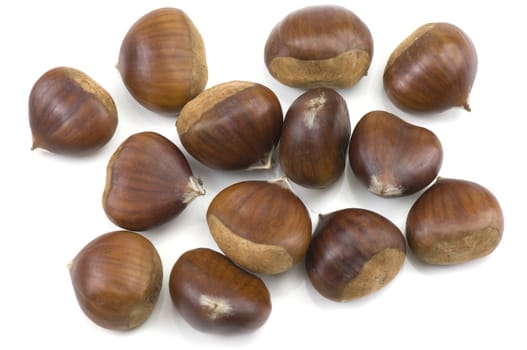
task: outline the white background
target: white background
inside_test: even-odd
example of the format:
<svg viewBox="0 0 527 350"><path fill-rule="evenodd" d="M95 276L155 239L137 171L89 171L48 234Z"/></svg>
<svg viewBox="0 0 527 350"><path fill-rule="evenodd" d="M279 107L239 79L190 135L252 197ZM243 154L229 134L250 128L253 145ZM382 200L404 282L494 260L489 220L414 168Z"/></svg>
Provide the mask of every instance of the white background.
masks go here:
<svg viewBox="0 0 527 350"><path fill-rule="evenodd" d="M499 246L491 256L456 267L430 267L417 262L410 254L398 276L383 290L350 303L334 303L319 296L306 279L303 263L281 276L263 277L272 295L273 310L266 324L251 335L219 336L194 331L176 312L169 298L167 279L174 261L185 251L202 245L216 249L205 222L206 208L215 194L227 185L246 179L271 179L281 174L278 169L266 172L222 172L210 170L188 157L195 174L202 177L208 194L195 200L177 219L144 233L156 245L163 260L165 279L159 302L147 322L131 332L108 331L95 325L81 312L74 295L66 265L85 244L102 233L118 229L105 216L101 203L107 160L118 145L132 133L147 130L158 131L180 146L173 119L147 111L129 96L115 67L122 38L137 18L161 6L178 6L190 16L204 38L209 69L209 87L222 82L238 79L263 83L275 91L285 110L302 91L281 85L268 74L263 61L263 46L272 27L291 11L310 4L321 4L315 1L44 1L3 1L0 6L0 100L2 104L1 168L2 192L0 263L1 275L0 348L92 348L152 349L237 348L315 347L436 349L527 348L525 317L527 311L524 254L527 244L525 228L525 153L527 146L525 131L526 29L520 1L333 1L354 11L370 27L374 40L374 58L368 75L353 88L340 91L347 100L352 126L367 112L378 108L391 111L413 123L432 129L440 138L444 149L444 163L439 175L476 181L491 190L501 202L505 217L505 233ZM479 54L479 69L470 100L472 113L457 108L438 115L413 116L396 109L385 97L382 87L382 73L390 52L419 25L437 20L458 24L472 39ZM31 139L26 106L32 85L47 69L64 65L80 69L104 86L114 98L119 112L119 126L112 140L101 151L86 157L60 156L38 150L30 151ZM338 183L324 192L293 187L311 211L314 225L318 214L347 207L364 207L385 215L404 231L405 216L418 195L397 199L382 199L367 192L348 169Z"/></svg>

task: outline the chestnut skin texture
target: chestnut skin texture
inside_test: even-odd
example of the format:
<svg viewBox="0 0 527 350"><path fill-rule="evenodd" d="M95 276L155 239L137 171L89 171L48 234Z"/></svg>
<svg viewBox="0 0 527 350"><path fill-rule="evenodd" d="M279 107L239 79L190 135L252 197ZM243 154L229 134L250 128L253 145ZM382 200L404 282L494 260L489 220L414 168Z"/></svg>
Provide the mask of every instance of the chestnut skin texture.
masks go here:
<svg viewBox="0 0 527 350"><path fill-rule="evenodd" d="M409 246L416 257L427 263L437 265L449 265L462 263L486 256L495 250L502 238L504 227L504 218L502 210L495 196L487 189L476 183L464 180L439 178L437 182L426 190L417 200L409 211L406 223L406 235Z"/></svg>
<svg viewBox="0 0 527 350"><path fill-rule="evenodd" d="M161 224L179 215L194 198L205 193L200 179L193 176L192 170L185 157L178 147L162 135L152 132L141 132L128 137L112 155L107 167L106 183L102 200L105 213L115 224L129 230L140 231L148 229Z"/></svg>
<svg viewBox="0 0 527 350"><path fill-rule="evenodd" d="M112 98L106 90L86 74L76 69L68 67L56 67L43 74L34 85L30 93L28 107L30 127L32 132L33 142L32 149L41 148L56 153L62 153L77 154L95 150L106 144L114 134L118 123L117 109Z"/></svg>
<svg viewBox="0 0 527 350"><path fill-rule="evenodd" d="M138 327L149 317L157 302L162 287L163 273L161 260L154 246L149 240L137 233L126 231L115 231L99 236L85 246L73 260L70 266L70 275L77 300L82 310L93 322L102 327L114 330L126 330Z"/></svg>
<svg viewBox="0 0 527 350"><path fill-rule="evenodd" d="M334 183L343 173L346 161L346 152L350 137L351 129L348 110L346 102L340 94L331 88L315 88L304 93L293 102L286 114L279 144L280 166L289 179L302 186L317 188L324 188Z"/></svg>
<svg viewBox="0 0 527 350"><path fill-rule="evenodd" d="M478 61L475 47L470 38L458 27L449 23L430 23L420 27L415 31L398 46L391 55L386 65L383 77L384 88L387 95L394 104L404 110L411 112L440 112L455 106L461 106L470 111L468 100L477 72Z"/></svg>
<svg viewBox="0 0 527 350"><path fill-rule="evenodd" d="M397 275L403 265L406 255L406 243L401 231L388 219L370 210L349 208L340 210L326 215L321 215L305 260L307 274L314 288L323 296L334 301L347 301L367 295L385 286Z"/></svg>
<svg viewBox="0 0 527 350"><path fill-rule="evenodd" d="M142 17L133 24L122 41L117 68L127 89L136 100L147 109L164 114L174 115L178 113L184 104L200 93L205 88L208 78L208 72L204 42L198 30L186 13L179 9L167 7L154 10Z"/></svg>
<svg viewBox="0 0 527 350"><path fill-rule="evenodd" d="M176 126L182 145L196 159L209 167L224 170L255 169L267 169L272 166L271 161L274 148L278 142L283 121L283 115L280 103L275 94L268 88L260 84L244 81L231 81L209 88L185 105L176 122Z"/></svg>
<svg viewBox="0 0 527 350"><path fill-rule="evenodd" d="M386 111L372 111L363 116L355 127L351 137L349 152L349 160L351 168L359 180L367 187L370 192L383 197L392 197L408 195L416 192L426 187L436 178L442 164L443 152L440 140L432 131L409 123Z"/></svg>
<svg viewBox="0 0 527 350"><path fill-rule="evenodd" d="M264 58L266 66L273 77L285 85L304 88L311 88L323 86L337 88L345 88L356 84L367 72L371 63L373 52L373 41L370 31L361 19L348 9L342 7L324 5L301 8L289 14L273 28L266 42L264 52Z"/></svg>
<svg viewBox="0 0 527 350"><path fill-rule="evenodd" d="M311 221L308 211L300 199L289 189L284 177L274 182L262 181L245 181L234 184L224 189L216 195L210 204L207 213L207 222L211 233L218 246L233 262L250 271L265 274L276 274L287 271L304 258L311 238Z"/></svg>
<svg viewBox="0 0 527 350"><path fill-rule="evenodd" d="M188 251L181 255L174 265L170 275L169 284L170 296L177 309L184 319L195 328L204 332L219 333L239 333L252 331L262 326L267 320L272 309L269 291L263 281L256 276L247 272L236 265L221 253L207 248L197 248Z"/></svg>

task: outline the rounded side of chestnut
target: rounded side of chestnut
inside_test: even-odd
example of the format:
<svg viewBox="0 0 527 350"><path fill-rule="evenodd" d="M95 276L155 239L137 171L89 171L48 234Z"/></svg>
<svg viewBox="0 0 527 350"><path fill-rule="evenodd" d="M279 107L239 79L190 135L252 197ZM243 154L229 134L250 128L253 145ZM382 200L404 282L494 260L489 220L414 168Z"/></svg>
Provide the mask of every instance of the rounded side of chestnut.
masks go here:
<svg viewBox="0 0 527 350"><path fill-rule="evenodd" d="M406 235L409 246L417 258L429 264L442 265L458 264L486 256L495 250L502 238L504 226L504 218L502 210L496 197L486 188L476 183L464 180L440 178L419 197L409 211L406 223Z"/></svg>
<svg viewBox="0 0 527 350"><path fill-rule="evenodd" d="M69 266L73 288L79 305L88 318L101 327L116 330L126 330L138 327L145 322L152 312L157 302L162 286L163 273L161 260L155 247L148 239L136 233L128 231L115 231L101 235L89 243L78 253Z"/></svg>
<svg viewBox="0 0 527 350"><path fill-rule="evenodd" d="M406 243L400 230L388 219L372 211L352 208L340 210L320 217L319 222L315 230L305 261L307 274L314 288L323 296L334 301L348 301L367 295L380 289L393 280L400 270L406 258Z"/></svg>
<svg viewBox="0 0 527 350"><path fill-rule="evenodd" d="M373 53L373 41L370 31L364 22L351 11L343 7L323 5L305 7L292 12L276 25L271 32L266 42L264 50L264 61L271 75L283 84L295 87L310 88L324 86L336 88L345 88L356 84L362 77L366 75L370 65Z"/></svg>
<svg viewBox="0 0 527 350"><path fill-rule="evenodd" d="M204 90L208 79L208 70L204 43L200 33L188 15L183 10L167 7L157 9L148 13L136 21L131 27L125 36L121 45L117 67L125 86L133 97L146 108L155 112L166 114L177 114L186 103Z"/></svg>
<svg viewBox="0 0 527 350"><path fill-rule="evenodd" d="M109 219L117 225L129 230L140 231L152 228L168 221L180 214L192 200L205 193L201 180L195 177L189 164L184 155L175 144L163 136L154 132L140 132L129 137L121 144L111 157L107 166L106 181L102 199L103 208Z"/></svg>
<svg viewBox="0 0 527 350"><path fill-rule="evenodd" d="M293 102L287 112L282 129L279 147L279 159L281 168L290 180L305 187L320 188L327 187L339 179L344 170L346 161L346 152L350 138L351 128L348 110L346 102L340 94L331 88L315 88L304 93Z"/></svg>
<svg viewBox="0 0 527 350"><path fill-rule="evenodd" d="M188 251L181 255L173 266L169 280L170 295L174 305L185 320L195 328L205 332L237 333L253 331L264 325L270 315L272 307L270 294L265 284L259 277L243 270L222 254L207 248L198 248Z"/></svg>
<svg viewBox="0 0 527 350"><path fill-rule="evenodd" d="M394 104L404 110L422 112L440 112L455 106L460 106L470 111L468 100L477 72L478 61L475 46L469 37L458 27L449 23L430 23L420 27L402 42L394 51L387 62L383 77L384 88L387 95Z"/></svg>
<svg viewBox="0 0 527 350"><path fill-rule="evenodd" d="M206 90L184 106L176 122L177 131L182 144L189 153L200 162L212 168L227 170L254 169L267 169L273 167L271 162L274 149L278 143L283 122L283 114L279 100L272 90L263 85L245 81L231 81L214 86Z"/></svg>
<svg viewBox="0 0 527 350"><path fill-rule="evenodd" d="M385 111L372 111L363 116L356 125L352 134L349 147L349 162L355 176L367 187L370 192L382 197L395 197L408 195L423 189L436 179L441 167L443 159L443 152L442 145L438 137L430 130L407 122L395 115Z"/></svg>
<svg viewBox="0 0 527 350"><path fill-rule="evenodd" d="M232 260L237 264L250 271L265 274L277 274L287 271L303 259L308 248L311 237L312 226L309 213L302 202L287 186L283 179L275 182L259 181L247 181L234 184L222 190L211 202L207 211L207 222L212 235L219 248Z"/></svg>
<svg viewBox="0 0 527 350"><path fill-rule="evenodd" d="M57 153L81 153L98 149L107 143L114 134L118 123L118 113L114 102L110 94L94 80L82 71L69 67L57 67L46 72L36 81L30 93L28 107L29 119L33 140L32 149L40 148Z"/></svg>

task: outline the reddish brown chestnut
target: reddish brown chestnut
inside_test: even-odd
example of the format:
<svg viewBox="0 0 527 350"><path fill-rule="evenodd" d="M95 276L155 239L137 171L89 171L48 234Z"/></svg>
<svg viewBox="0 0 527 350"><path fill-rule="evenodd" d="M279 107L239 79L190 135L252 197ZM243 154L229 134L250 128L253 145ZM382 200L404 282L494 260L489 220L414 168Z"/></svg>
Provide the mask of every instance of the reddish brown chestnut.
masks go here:
<svg viewBox="0 0 527 350"><path fill-rule="evenodd" d="M94 150L106 144L114 134L118 123L117 110L113 100L107 91L91 78L84 73L76 69L67 67L59 67L50 70L41 76L32 88L29 98L29 118L33 139L33 148L40 148L57 153L77 153Z"/></svg>
<svg viewBox="0 0 527 350"><path fill-rule="evenodd" d="M404 238L400 230L390 221L384 217L372 211L361 209L344 209L325 215L321 215L305 260L307 274L314 288L323 296L334 301L347 301L364 296L380 289L393 280L403 265L406 255L406 247Z"/></svg>
<svg viewBox="0 0 527 350"><path fill-rule="evenodd" d="M357 83L368 71L373 53L373 41L370 31L361 19L348 9L342 7L325 5L306 7L293 12L288 15L273 28L266 42L264 54L265 63L271 75L283 84L296 87L310 88L322 86L341 88L349 87Z"/></svg>
<svg viewBox="0 0 527 350"><path fill-rule="evenodd" d="M410 248L418 259L430 264L445 265L462 263L488 255L495 250L501 240L504 227L504 217L500 206L495 196L487 189L476 183L463 180L441 178L420 196L409 211L406 224L406 235Z"/></svg>
<svg viewBox="0 0 527 350"><path fill-rule="evenodd" d="M70 274L77 301L86 315L99 326L110 329L127 330L140 326L151 314L158 299L162 285L163 274L161 260L155 248L149 240L139 234L127 231L116 231L99 236L89 243L79 252L70 265Z"/></svg>
<svg viewBox="0 0 527 350"><path fill-rule="evenodd" d="M126 229L139 231L148 229L161 224L175 217L196 197L205 193L200 179L195 178L186 159L177 146L163 136L153 132L141 132L131 136L122 143L112 156L107 167L106 185L103 196L103 207L109 218L116 224Z"/></svg>
<svg viewBox="0 0 527 350"><path fill-rule="evenodd" d="M478 62L476 50L471 40L460 28L448 23L430 23L420 27L415 31L398 46L391 55L386 65L383 78L385 91L393 103L403 109L411 111L432 112L439 112L455 106L463 106L466 110L470 111L468 100L476 75Z"/></svg>
<svg viewBox="0 0 527 350"><path fill-rule="evenodd" d="M428 129L411 124L392 114L384 111L373 111L362 117L355 127L351 137L349 152L350 165L354 173L361 182L367 186L369 191L383 197L409 195L423 189L435 179L442 165L443 153L440 141L436 135Z"/></svg>
<svg viewBox="0 0 527 350"><path fill-rule="evenodd" d="M273 182L261 181L247 181L234 184L221 191L211 202L207 212L207 220L212 236L221 250L232 260L237 264L253 272L265 274L276 274L289 270L305 256L311 237L311 221L308 211L302 202L289 188L285 178Z"/></svg>
<svg viewBox="0 0 527 350"><path fill-rule="evenodd" d="M184 107L176 122L176 126L181 142L187 151L198 160L209 167L227 170L240 169L251 169L270 168L273 151L278 142L283 121L283 116L280 102L274 93L268 88L260 84L243 81L232 81L217 85L206 90L191 101Z"/></svg>
<svg viewBox="0 0 527 350"><path fill-rule="evenodd" d="M168 114L177 114L185 103L200 93L205 88L208 78L208 73L204 43L202 37L192 21L182 10L174 8L160 8L149 13L140 18L128 31L121 45L117 68L127 89L136 100L145 107L153 111Z"/></svg>
<svg viewBox="0 0 527 350"><path fill-rule="evenodd" d="M340 94L331 88L318 88L307 91L294 101L287 112L282 129L279 148L280 165L285 174L293 181L303 186L321 188L329 186L341 176L344 170L346 159L346 152L349 142L351 129L348 111L346 102Z"/></svg>
<svg viewBox="0 0 527 350"><path fill-rule="evenodd" d="M207 332L234 333L252 331L260 327L267 321L272 308L270 294L264 282L256 276L245 271L237 266L222 254L207 248L198 248L186 252L178 258L172 269L169 281L169 288L172 301L183 318L195 328Z"/></svg>

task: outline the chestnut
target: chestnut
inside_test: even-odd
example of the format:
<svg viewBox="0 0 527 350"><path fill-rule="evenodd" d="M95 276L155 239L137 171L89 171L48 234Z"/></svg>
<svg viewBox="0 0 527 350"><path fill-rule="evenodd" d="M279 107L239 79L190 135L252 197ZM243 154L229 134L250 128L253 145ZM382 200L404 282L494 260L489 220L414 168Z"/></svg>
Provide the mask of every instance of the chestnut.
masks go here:
<svg viewBox="0 0 527 350"><path fill-rule="evenodd" d="M346 160L346 152L350 137L351 129L347 104L343 97L333 89L321 87L309 90L296 99L291 105L287 112L282 129L279 146L280 164L281 168L288 178L296 183L307 187L324 188L335 182L343 173Z"/></svg>
<svg viewBox="0 0 527 350"><path fill-rule="evenodd" d="M101 235L90 242L78 253L69 266L71 279L77 300L82 310L93 322L102 327L115 330L128 330L139 326L145 322L152 312L157 302L162 287L163 273L161 260L156 249L148 239L136 233L127 231L115 231Z"/></svg>
<svg viewBox="0 0 527 350"><path fill-rule="evenodd" d="M117 109L111 96L106 90L90 77L83 72L71 67L56 67L43 74L34 85L30 93L28 110L30 126L33 139L32 149L40 148L57 153L82 153L97 149L106 144L114 134L118 123Z"/></svg>
<svg viewBox="0 0 527 350"><path fill-rule="evenodd" d="M504 219L502 210L495 196L486 188L476 183L464 180L440 178L418 198L409 211L406 223L406 235L409 246L417 258L429 264L442 265L458 264L486 256L495 250L502 238L504 226Z"/></svg>
<svg viewBox="0 0 527 350"><path fill-rule="evenodd" d="M429 23L420 27L404 40L391 54L386 65L383 77L384 88L391 101L400 108L408 111L429 112L439 112L457 106L461 106L470 111L468 100L476 75L478 62L476 50L470 38L459 28L452 23Z"/></svg>
<svg viewBox="0 0 527 350"><path fill-rule="evenodd" d="M204 42L197 28L185 12L179 9L167 7L149 12L134 23L125 36L121 45L117 67L125 86L133 97L142 105L151 111L167 114L177 114L185 103L200 93L205 88L208 78L208 72Z"/></svg>
<svg viewBox="0 0 527 350"><path fill-rule="evenodd" d="M178 147L165 137L154 132L140 132L128 137L113 154L107 165L106 183L102 199L104 210L109 218L117 225L129 230L140 231L148 229L161 224L177 216L196 197L205 194L201 180L193 176L192 170L185 157Z"/></svg>
<svg viewBox="0 0 527 350"><path fill-rule="evenodd" d="M356 84L362 77L366 75L371 63L373 52L373 41L370 31L363 21L351 11L343 7L337 6L322 5L302 8L289 14L273 28L265 44L264 57L266 66L272 76L283 84L295 87L308 88L323 86L338 88L345 88Z"/></svg>
<svg viewBox="0 0 527 350"><path fill-rule="evenodd" d="M291 191L285 178L281 178L275 181L246 181L233 184L219 192L212 200L207 211L207 222L213 238L219 247L233 262L250 271L265 274L277 274L289 270L303 258L308 248L311 237L311 219L305 206L299 198Z"/></svg>
<svg viewBox="0 0 527 350"><path fill-rule="evenodd" d="M349 160L351 168L358 179L367 187L370 192L383 197L391 197L408 195L416 192L426 187L436 178L442 164L443 154L441 142L433 132L425 128L409 123L386 111L372 111L363 116L355 127L351 137L349 149Z"/></svg>
<svg viewBox="0 0 527 350"><path fill-rule="evenodd" d="M348 208L320 216L313 238L305 259L306 272L314 288L323 296L334 301L347 301L367 295L387 285L399 272L406 258L406 246L404 238L400 230L388 219L372 211L362 209Z"/></svg>
<svg viewBox="0 0 527 350"><path fill-rule="evenodd" d="M197 248L188 251L181 255L173 266L169 280L170 295L173 303L183 318L196 329L206 332L225 333L237 333L253 331L262 326L267 320L272 309L270 294L264 282L258 277L243 270L222 254L208 248Z"/></svg>
<svg viewBox="0 0 527 350"><path fill-rule="evenodd" d="M280 102L272 90L260 84L244 81L230 81L209 88L185 105L176 121L176 127L183 147L195 158L202 163L212 168L227 170L242 169L267 169L273 166L271 162L274 148L278 142L283 121L283 116Z"/></svg>

